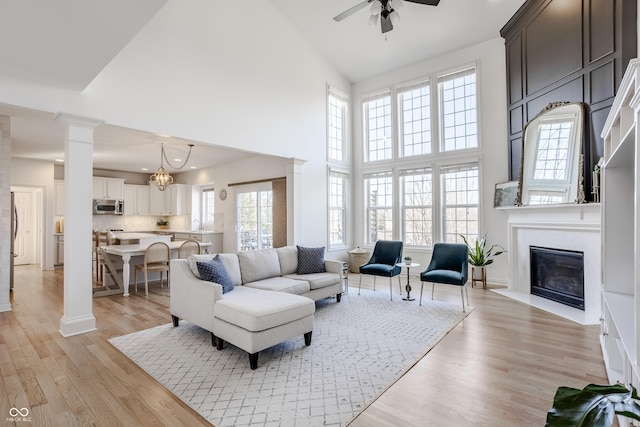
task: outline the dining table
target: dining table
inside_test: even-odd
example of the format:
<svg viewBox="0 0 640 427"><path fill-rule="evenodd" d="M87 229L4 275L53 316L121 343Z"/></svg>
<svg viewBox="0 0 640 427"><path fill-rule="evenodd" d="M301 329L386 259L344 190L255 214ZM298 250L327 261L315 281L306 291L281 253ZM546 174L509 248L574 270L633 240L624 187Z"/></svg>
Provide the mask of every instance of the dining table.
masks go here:
<svg viewBox="0 0 640 427"><path fill-rule="evenodd" d="M109 245L98 248L104 258L106 270L108 274L106 276L112 279L110 283L105 282L103 286L93 288L93 297L113 295L122 293L124 297L128 297L131 278L131 269L132 265L143 263L145 252L148 246L155 242L145 242L143 243L120 245ZM179 248L185 241L165 241L171 251L171 258L177 258ZM209 242L201 242L200 245L202 253L208 253L208 249L212 244Z"/></svg>

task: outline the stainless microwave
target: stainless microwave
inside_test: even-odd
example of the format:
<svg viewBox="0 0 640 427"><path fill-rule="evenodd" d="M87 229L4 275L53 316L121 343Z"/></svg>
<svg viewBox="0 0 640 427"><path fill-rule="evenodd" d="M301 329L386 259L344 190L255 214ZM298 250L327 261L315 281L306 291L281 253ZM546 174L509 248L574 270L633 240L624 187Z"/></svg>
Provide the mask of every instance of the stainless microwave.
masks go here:
<svg viewBox="0 0 640 427"><path fill-rule="evenodd" d="M117 215L123 215L124 211L124 203L122 200L100 199L93 199L93 214L100 215L104 214Z"/></svg>

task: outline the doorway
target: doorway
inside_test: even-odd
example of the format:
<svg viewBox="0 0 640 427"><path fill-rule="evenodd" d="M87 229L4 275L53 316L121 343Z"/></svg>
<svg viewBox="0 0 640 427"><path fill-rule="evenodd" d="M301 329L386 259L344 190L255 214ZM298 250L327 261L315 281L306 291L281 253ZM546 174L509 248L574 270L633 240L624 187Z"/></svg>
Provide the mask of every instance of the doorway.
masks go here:
<svg viewBox="0 0 640 427"><path fill-rule="evenodd" d="M43 190L38 188L22 187L16 187L12 186L11 190L14 194L17 217L18 228L15 243L14 251L17 256L14 261L14 265L40 264L42 259L41 257L42 247L42 220Z"/></svg>

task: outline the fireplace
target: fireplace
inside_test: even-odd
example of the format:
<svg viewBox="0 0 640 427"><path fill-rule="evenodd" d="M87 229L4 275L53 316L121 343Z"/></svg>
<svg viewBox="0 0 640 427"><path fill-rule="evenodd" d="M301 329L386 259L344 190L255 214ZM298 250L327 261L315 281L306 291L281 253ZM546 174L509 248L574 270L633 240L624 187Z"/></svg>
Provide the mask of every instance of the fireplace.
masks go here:
<svg viewBox="0 0 640 427"><path fill-rule="evenodd" d="M552 300L583 311L585 310L584 286L584 253L580 251L558 249L535 246L530 246L531 280L531 294Z"/></svg>

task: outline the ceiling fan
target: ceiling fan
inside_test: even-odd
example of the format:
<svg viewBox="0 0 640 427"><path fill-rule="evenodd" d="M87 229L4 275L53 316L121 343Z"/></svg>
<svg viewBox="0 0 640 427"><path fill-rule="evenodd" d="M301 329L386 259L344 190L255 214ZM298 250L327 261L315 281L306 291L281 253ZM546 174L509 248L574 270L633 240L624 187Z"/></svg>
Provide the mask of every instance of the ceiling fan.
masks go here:
<svg viewBox="0 0 640 427"><path fill-rule="evenodd" d="M381 28L382 33L385 33L393 29L393 24L397 22L399 16L396 10L402 7L402 0L365 0L360 3L350 8L333 18L337 22L339 22L355 13L369 4L371 4L371 16L369 20L369 24L376 25L378 18L380 18ZM411 2L426 5L437 6L441 0L405 0Z"/></svg>

